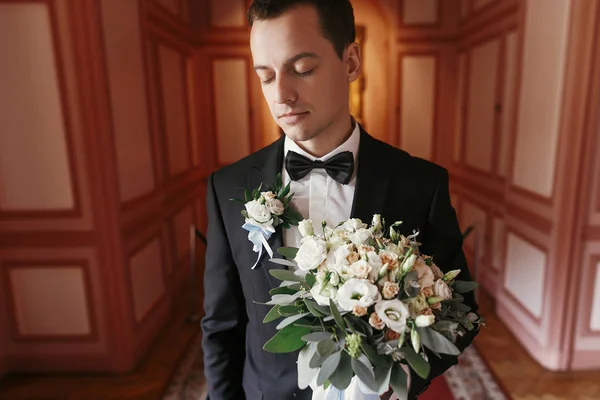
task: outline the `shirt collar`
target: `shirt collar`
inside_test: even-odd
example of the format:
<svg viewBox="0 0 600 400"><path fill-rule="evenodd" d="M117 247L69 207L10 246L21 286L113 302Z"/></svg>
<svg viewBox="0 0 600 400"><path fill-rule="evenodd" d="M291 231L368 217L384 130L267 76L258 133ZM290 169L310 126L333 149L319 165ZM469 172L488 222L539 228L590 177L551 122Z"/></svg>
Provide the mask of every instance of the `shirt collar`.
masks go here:
<svg viewBox="0 0 600 400"><path fill-rule="evenodd" d="M295 142L286 136L284 143L284 158L290 150L302 155L313 161L318 159L322 161L326 161L330 158L344 151L349 151L353 154L355 163L357 162L357 155L359 147L360 137L360 125L353 119L354 128L349 138L338 147L322 157L316 157L306 152Z"/></svg>

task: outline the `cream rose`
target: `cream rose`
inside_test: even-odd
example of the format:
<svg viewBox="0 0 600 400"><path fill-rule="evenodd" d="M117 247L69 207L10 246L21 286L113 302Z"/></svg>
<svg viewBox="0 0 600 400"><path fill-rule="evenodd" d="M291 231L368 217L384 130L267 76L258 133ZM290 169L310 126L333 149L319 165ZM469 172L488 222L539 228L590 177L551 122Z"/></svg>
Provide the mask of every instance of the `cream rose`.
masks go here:
<svg viewBox="0 0 600 400"><path fill-rule="evenodd" d="M266 191L268 192L261 192L261 196L266 200L268 200L275 199L276 195L271 191Z"/></svg>
<svg viewBox="0 0 600 400"><path fill-rule="evenodd" d="M372 271L372 267L365 260L361 259L354 263L350 266L350 272L355 278L362 279L366 279L368 278L371 271Z"/></svg>
<svg viewBox="0 0 600 400"><path fill-rule="evenodd" d="M428 302L422 294L421 294L416 297L412 298L407 301L407 305L410 312L410 317L415 318L422 313L422 311L426 310L429 306Z"/></svg>
<svg viewBox="0 0 600 400"><path fill-rule="evenodd" d="M377 287L366 280L353 278L345 282L338 290L337 299L341 309L345 311L352 311L356 305L363 307L368 307L381 300L381 296Z"/></svg>
<svg viewBox="0 0 600 400"><path fill-rule="evenodd" d="M386 281L388 282L385 282L382 290L382 294L384 299L389 300L395 298L399 292L399 286L397 283Z"/></svg>
<svg viewBox="0 0 600 400"><path fill-rule="evenodd" d="M402 301L396 299L394 300L387 300L381 301L375 304L375 311L381 320L393 331L402 334L406 328L406 321L410 314L408 309Z"/></svg>
<svg viewBox="0 0 600 400"><path fill-rule="evenodd" d="M309 271L315 269L327 259L327 245L324 240L312 237L307 237L303 239L302 244L299 249L294 260L298 263L298 268L305 271Z"/></svg>
<svg viewBox="0 0 600 400"><path fill-rule="evenodd" d="M377 314L377 313L374 312L370 315L369 320L369 324L374 328L380 330L384 329L385 325L385 324Z"/></svg>
<svg viewBox="0 0 600 400"><path fill-rule="evenodd" d="M283 214L285 210L283 203L280 200L276 199L270 199L266 200L266 205L269 211L270 212L275 215L279 216Z"/></svg>
<svg viewBox="0 0 600 400"><path fill-rule="evenodd" d="M435 296L443 298L444 300L448 300L452 298L453 294L451 289L450 288L443 280L439 279L434 283L433 290L435 294Z"/></svg>
<svg viewBox="0 0 600 400"><path fill-rule="evenodd" d="M435 322L435 317L432 315L420 315L415 319L415 323L417 327L427 327L431 325Z"/></svg>
<svg viewBox="0 0 600 400"><path fill-rule="evenodd" d="M434 285L435 278L434 274L430 267L420 258L414 263L414 270L416 270L418 275L418 282L422 289L423 288L430 287Z"/></svg>
<svg viewBox="0 0 600 400"><path fill-rule="evenodd" d="M444 276L444 274L439 267L436 266L438 265L432 264L431 267L432 271L434 274L436 280L438 279L442 279Z"/></svg>

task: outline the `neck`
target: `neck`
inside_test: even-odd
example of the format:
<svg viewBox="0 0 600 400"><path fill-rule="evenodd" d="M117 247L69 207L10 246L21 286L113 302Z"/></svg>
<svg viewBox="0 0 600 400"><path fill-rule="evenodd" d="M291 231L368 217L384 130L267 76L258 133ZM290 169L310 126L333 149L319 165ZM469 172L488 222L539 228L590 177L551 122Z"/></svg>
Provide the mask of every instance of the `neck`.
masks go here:
<svg viewBox="0 0 600 400"><path fill-rule="evenodd" d="M331 152L345 142L351 135L354 129L354 125L351 117L349 116L329 125L315 137L309 140L301 142L297 142L298 146L308 153L315 157L319 158Z"/></svg>

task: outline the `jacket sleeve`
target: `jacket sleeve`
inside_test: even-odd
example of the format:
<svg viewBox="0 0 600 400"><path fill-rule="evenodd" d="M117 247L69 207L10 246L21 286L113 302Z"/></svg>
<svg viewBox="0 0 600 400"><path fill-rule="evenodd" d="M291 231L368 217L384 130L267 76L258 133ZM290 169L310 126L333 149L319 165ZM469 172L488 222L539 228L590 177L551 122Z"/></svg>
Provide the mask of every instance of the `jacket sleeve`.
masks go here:
<svg viewBox="0 0 600 400"><path fill-rule="evenodd" d="M460 269L457 279L465 281L472 280L462 248L463 244L463 238L455 211L451 204L449 193L449 180L447 170L443 169L431 205L428 221L427 231L422 250L424 254L433 256L435 264L444 272ZM428 377L425 381L415 373L411 373L410 397L422 393L433 379L441 375L448 369L458 363L458 357L441 354L441 359L431 352L426 350L431 369ZM456 345L461 352L472 343L479 330L477 326L471 331L467 331L465 335L457 339ZM464 294L463 303L471 308L471 312L477 313L478 308L473 291Z"/></svg>
<svg viewBox="0 0 600 400"><path fill-rule="evenodd" d="M208 400L234 400L245 399L242 384L245 350L245 334L247 318L241 284L229 243L215 189L214 174L209 177L207 185L207 207L208 225L204 280L204 315L201 322L203 334L202 340L205 376L208 388Z"/></svg>

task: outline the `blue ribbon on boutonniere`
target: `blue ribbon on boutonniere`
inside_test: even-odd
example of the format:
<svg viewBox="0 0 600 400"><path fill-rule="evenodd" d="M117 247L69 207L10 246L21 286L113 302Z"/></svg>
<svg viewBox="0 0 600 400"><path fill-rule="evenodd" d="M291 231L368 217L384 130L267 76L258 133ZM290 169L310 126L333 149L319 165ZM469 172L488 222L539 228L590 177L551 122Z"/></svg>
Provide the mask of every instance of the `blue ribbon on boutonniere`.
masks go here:
<svg viewBox="0 0 600 400"><path fill-rule="evenodd" d="M242 226L245 230L249 231L248 235L248 239L253 243L253 251L259 253L256 261L252 267L253 270L257 265L261 258L262 255L263 245L270 257L273 258L273 252L269 244L268 245L268 240L272 234L272 231L268 231L256 225L250 223L246 223Z"/></svg>

